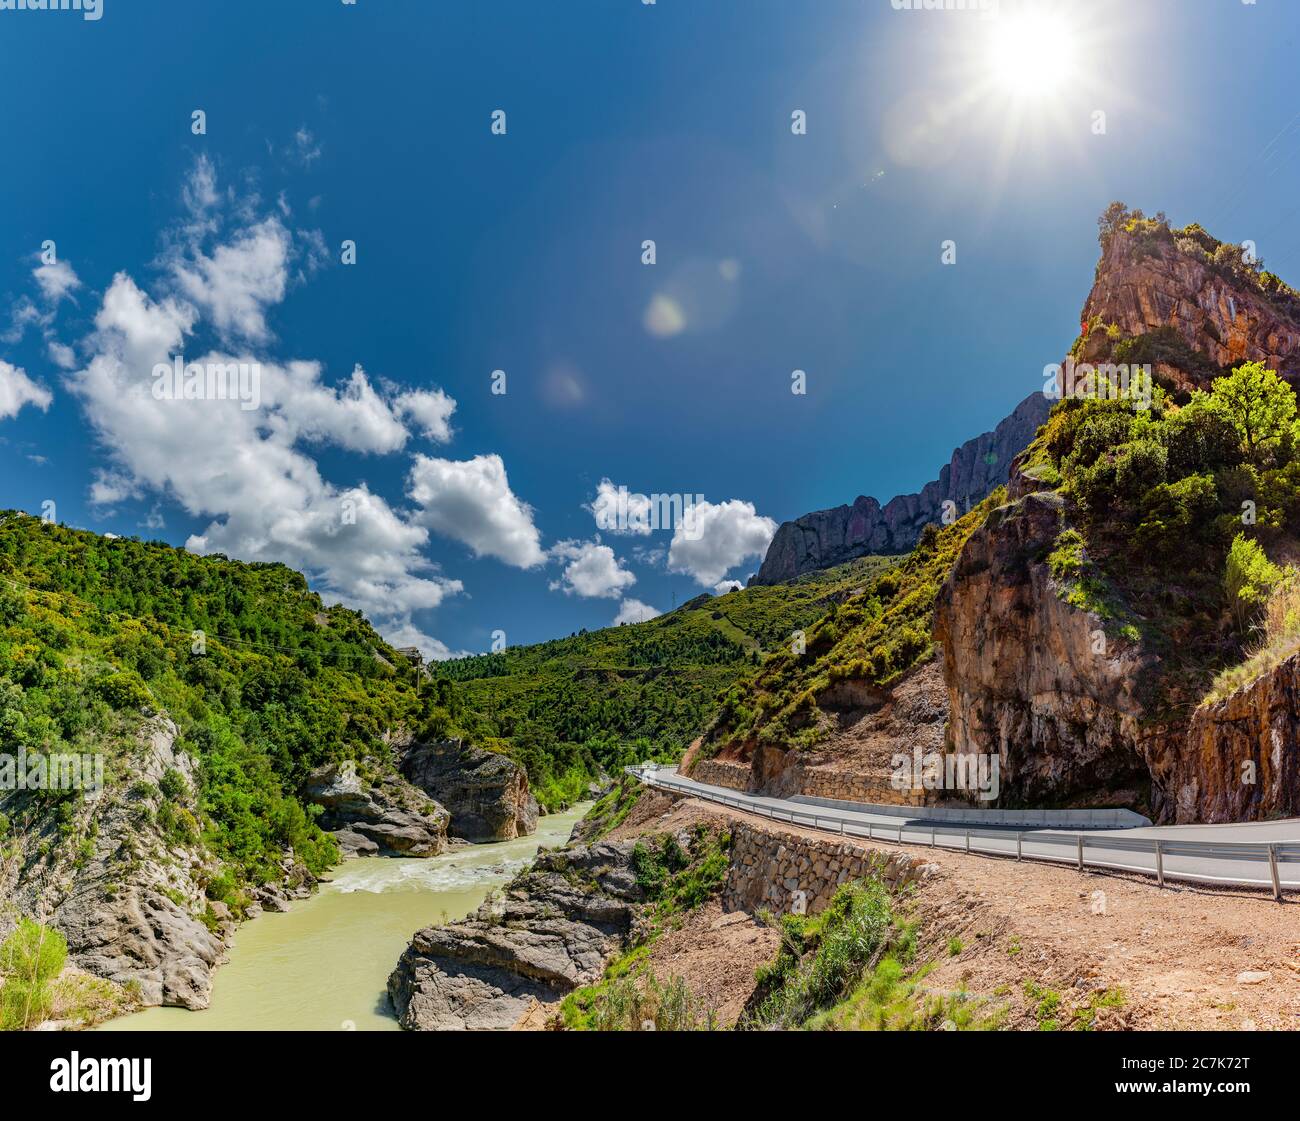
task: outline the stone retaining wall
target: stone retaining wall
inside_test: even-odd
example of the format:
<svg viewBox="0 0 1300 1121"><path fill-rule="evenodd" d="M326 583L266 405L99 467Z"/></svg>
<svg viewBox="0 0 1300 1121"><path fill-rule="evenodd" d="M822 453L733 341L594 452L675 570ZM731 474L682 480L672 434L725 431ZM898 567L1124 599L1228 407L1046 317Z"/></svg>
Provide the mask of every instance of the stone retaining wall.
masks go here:
<svg viewBox="0 0 1300 1121"><path fill-rule="evenodd" d="M746 823L735 823L732 832L731 863L723 893L723 906L726 911L744 910L752 913L764 908L776 914L789 912L795 891L805 892L807 913L816 913L826 908L840 884L867 876L876 865L882 878L895 888L924 877L934 866L901 852L864 848L847 842L813 839L786 832L756 827Z"/></svg>
<svg viewBox="0 0 1300 1121"><path fill-rule="evenodd" d="M752 770L748 765L715 760L700 760L695 763L688 777L698 782L743 792L747 790Z"/></svg>
<svg viewBox="0 0 1300 1121"><path fill-rule="evenodd" d="M869 775L853 772L809 768L801 769L799 793L806 796L849 801L902 805L919 803L921 799L910 792L897 790L887 781Z"/></svg>

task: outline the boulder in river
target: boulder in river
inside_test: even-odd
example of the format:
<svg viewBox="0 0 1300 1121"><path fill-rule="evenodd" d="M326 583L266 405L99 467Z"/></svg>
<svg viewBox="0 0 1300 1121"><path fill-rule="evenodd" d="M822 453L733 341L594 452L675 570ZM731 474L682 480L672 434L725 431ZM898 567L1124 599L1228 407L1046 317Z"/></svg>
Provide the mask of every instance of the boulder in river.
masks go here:
<svg viewBox="0 0 1300 1121"><path fill-rule="evenodd" d="M401 758L400 771L409 781L447 808L451 816L448 830L452 835L475 841L507 840L535 833L539 814L538 802L531 793L526 773L521 766L506 756L468 745L461 740L452 740L412 744Z"/></svg>

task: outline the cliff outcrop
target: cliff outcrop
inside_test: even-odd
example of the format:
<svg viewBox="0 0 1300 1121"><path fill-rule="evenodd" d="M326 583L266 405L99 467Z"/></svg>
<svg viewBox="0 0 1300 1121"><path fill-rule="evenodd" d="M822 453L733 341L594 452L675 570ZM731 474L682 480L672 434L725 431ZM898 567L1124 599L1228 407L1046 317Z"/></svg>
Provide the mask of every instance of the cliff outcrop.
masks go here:
<svg viewBox="0 0 1300 1121"><path fill-rule="evenodd" d="M945 502L953 502L956 513L963 513L1006 481L1013 458L1027 446L1049 413L1052 402L1037 391L1021 402L994 430L971 439L956 450L937 478L915 494L897 496L883 506L874 498L859 496L852 504L810 513L780 526L752 583L763 586L793 579L805 573L839 565L862 556L899 554L912 550L925 526L943 520Z"/></svg>

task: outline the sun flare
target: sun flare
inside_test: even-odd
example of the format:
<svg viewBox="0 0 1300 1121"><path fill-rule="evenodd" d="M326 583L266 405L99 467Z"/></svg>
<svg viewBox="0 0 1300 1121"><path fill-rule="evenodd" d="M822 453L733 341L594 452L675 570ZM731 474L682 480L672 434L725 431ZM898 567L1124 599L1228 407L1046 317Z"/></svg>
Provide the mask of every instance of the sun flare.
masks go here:
<svg viewBox="0 0 1300 1121"><path fill-rule="evenodd" d="M998 19L993 28L988 61L994 79L1003 89L1019 97L1042 98L1055 93L1065 85L1073 71L1075 38L1065 20L1055 14L1025 13L1009 18Z"/></svg>

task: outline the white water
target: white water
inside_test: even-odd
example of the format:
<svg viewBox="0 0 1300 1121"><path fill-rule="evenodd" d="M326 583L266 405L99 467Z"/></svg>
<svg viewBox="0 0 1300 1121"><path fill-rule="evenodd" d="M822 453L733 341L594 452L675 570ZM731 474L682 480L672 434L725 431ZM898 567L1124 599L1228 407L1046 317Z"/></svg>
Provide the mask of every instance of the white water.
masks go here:
<svg viewBox="0 0 1300 1121"><path fill-rule="evenodd" d="M152 1008L104 1025L100 1030L398 1030L386 997L386 980L417 928L463 917L479 906L491 888L504 883L531 861L539 847L562 844L585 811L585 804L565 813L541 818L536 835L510 841L464 847L435 858L359 858L339 866L311 898L294 903L288 913L267 913L238 928L228 963L217 968L210 1009L195 1012L177 1008Z"/></svg>

